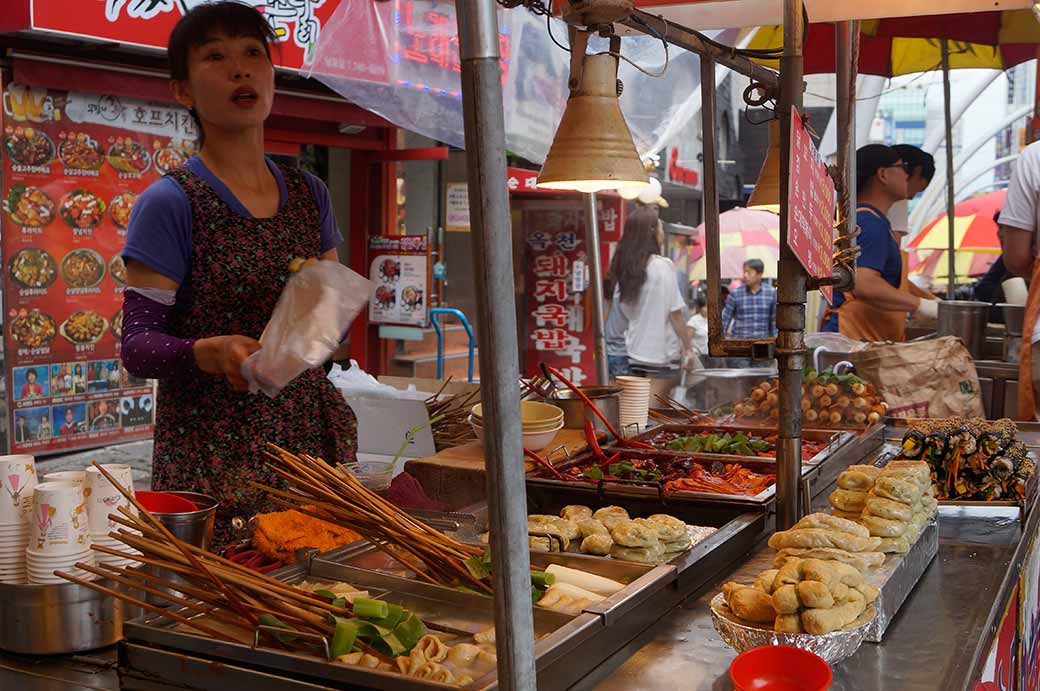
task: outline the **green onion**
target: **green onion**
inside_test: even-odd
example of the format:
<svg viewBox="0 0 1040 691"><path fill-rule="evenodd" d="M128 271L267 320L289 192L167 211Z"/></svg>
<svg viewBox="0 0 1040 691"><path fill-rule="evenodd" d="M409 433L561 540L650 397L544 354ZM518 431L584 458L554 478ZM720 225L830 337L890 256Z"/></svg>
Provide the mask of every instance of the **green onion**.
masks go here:
<svg viewBox="0 0 1040 691"><path fill-rule="evenodd" d="M290 626L283 622L275 616L268 613L259 615L258 621L261 625L272 628L283 629L289 631L294 631ZM275 639L282 643L289 643L296 639L295 635L276 633L272 633Z"/></svg>
<svg viewBox="0 0 1040 691"><path fill-rule="evenodd" d="M352 651L358 636L358 629L350 620L334 616L335 630L330 647L330 654L333 660Z"/></svg>
<svg viewBox="0 0 1040 691"><path fill-rule="evenodd" d="M388 602L366 598L356 598L353 603L353 611L355 616L359 618L374 620L385 619L389 614Z"/></svg>
<svg viewBox="0 0 1040 691"><path fill-rule="evenodd" d="M533 586L543 590L554 584L556 579L554 574L541 571L531 571L531 581Z"/></svg>

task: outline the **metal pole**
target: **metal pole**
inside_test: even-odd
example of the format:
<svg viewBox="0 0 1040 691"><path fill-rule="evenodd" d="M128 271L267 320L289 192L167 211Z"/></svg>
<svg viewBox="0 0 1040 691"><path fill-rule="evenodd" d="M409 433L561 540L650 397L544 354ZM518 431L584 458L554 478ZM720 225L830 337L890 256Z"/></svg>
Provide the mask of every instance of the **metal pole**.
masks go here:
<svg viewBox="0 0 1040 691"><path fill-rule="evenodd" d="M703 163L703 221L705 228L705 244L709 338L709 354L714 357L722 357L727 354L722 341L724 335L721 320L721 276L719 200L717 182L716 126L715 119L716 111L715 68L714 60L707 55L700 55L701 84L702 149Z"/></svg>
<svg viewBox="0 0 1040 691"><path fill-rule="evenodd" d="M945 147L946 151L947 215L948 233L948 275L947 298L953 300L955 295L955 242L955 191L952 130L951 97L949 54L948 40L944 38L941 42L941 52L943 76L944 110L946 137Z"/></svg>
<svg viewBox="0 0 1040 691"><path fill-rule="evenodd" d="M849 235L856 226L857 193L856 186L856 84L857 74L856 55L860 29L858 21L844 21L836 23L837 133L837 166L841 174L842 182L839 192L839 220L843 222L839 229L840 235ZM851 247L855 240L851 238L846 245Z"/></svg>
<svg viewBox="0 0 1040 691"><path fill-rule="evenodd" d="M467 169L472 233L472 256L476 286L482 401L485 412L485 449L492 560L499 687L509 691L536 690L535 648L532 607L525 485L519 406L517 332L513 280L512 245L509 198L506 183L505 135L496 3L492 0L459 0L457 5Z"/></svg>
<svg viewBox="0 0 1040 691"><path fill-rule="evenodd" d="M598 384L605 387L609 382L609 371L606 348L604 322L604 299L597 208L597 198L595 193L585 195L586 209L586 222L585 239L590 274L594 347L594 352Z"/></svg>
<svg viewBox="0 0 1040 691"><path fill-rule="evenodd" d="M780 258L778 270L777 343L776 353L779 372L779 419L777 463L777 530L788 529L799 520L800 514L802 370L804 366L804 341L806 286L806 273L788 244L789 212L788 198L789 186L792 106L800 112L803 95L803 55L802 50L804 29L802 0L784 0L784 51L781 60L779 109L781 126L780 198L781 210L780 233Z"/></svg>

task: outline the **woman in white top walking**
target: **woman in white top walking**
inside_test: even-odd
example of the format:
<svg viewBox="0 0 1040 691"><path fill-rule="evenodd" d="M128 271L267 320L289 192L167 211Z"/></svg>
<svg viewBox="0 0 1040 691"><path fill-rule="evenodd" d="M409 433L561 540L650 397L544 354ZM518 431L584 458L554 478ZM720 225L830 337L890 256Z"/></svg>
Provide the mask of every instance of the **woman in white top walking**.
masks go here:
<svg viewBox="0 0 1040 691"><path fill-rule="evenodd" d="M676 272L673 262L660 254L664 235L656 208L640 207L630 214L626 222L623 234L611 263L610 278L618 287L621 311L629 321L625 339L630 364L637 369L677 369L693 356L684 318L684 303L675 278Z"/></svg>

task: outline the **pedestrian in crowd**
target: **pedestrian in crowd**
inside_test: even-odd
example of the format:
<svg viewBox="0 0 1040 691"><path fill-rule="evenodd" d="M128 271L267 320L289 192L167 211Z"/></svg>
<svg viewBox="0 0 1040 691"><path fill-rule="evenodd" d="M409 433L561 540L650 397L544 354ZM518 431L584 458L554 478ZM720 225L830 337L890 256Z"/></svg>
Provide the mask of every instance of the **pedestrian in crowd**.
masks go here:
<svg viewBox="0 0 1040 691"><path fill-rule="evenodd" d="M729 292L722 314L722 328L727 337L735 339L764 339L776 336L776 289L763 281L765 267L761 259L753 258L745 261L743 265L742 284ZM768 367L772 363L765 361L753 361L749 358L730 358L728 363L730 367L740 368L753 366Z"/></svg>
<svg viewBox="0 0 1040 691"><path fill-rule="evenodd" d="M708 347L707 301L703 293L699 292L694 297L693 313L687 323L690 340L694 351L703 363L709 355Z"/></svg>
<svg viewBox="0 0 1040 691"><path fill-rule="evenodd" d="M1018 420L1037 420L1036 400L1040 377L1040 290L1040 262L1036 261L1037 245L1037 232L1040 225L1040 142L1035 142L1022 151L1013 170L1003 208L999 218L999 231L1004 265L1010 273L1031 279L1024 317L1022 342L1019 355L1019 382L1032 382L1032 386L1019 385Z"/></svg>
<svg viewBox="0 0 1040 691"><path fill-rule="evenodd" d="M995 305L1006 301L1002 283L1014 276L1006 268L1002 254L994 262L983 276L975 283L973 299L991 304L989 322L1000 324L1004 323L1003 311ZM999 209L993 216L994 223L999 224L1000 213Z"/></svg>
<svg viewBox="0 0 1040 691"><path fill-rule="evenodd" d="M674 263L660 254L663 240L663 228L656 209L649 207L637 207L629 216L625 224L624 232L611 262L610 279L615 283L620 311L628 322L625 338L627 355L630 366L639 366L644 370L673 370L690 360L692 353L684 317L685 305L676 282Z"/></svg>
<svg viewBox="0 0 1040 691"><path fill-rule="evenodd" d="M628 322L620 306L620 291L618 286L611 286L607 294L612 296L607 319L605 325L605 336L609 374L612 378L630 374L626 337Z"/></svg>
<svg viewBox="0 0 1040 691"><path fill-rule="evenodd" d="M901 325L907 312L933 318L938 317L937 301L922 298L900 289L903 278L903 259L887 213L895 202L906 200L911 169L891 147L874 144L861 147L857 152L857 224L861 230L857 241L861 251L856 263L855 290L850 294L835 290L833 305L825 312L823 331L838 332L852 339L874 341L894 341L906 336ZM899 318L894 320L889 312L899 312Z"/></svg>

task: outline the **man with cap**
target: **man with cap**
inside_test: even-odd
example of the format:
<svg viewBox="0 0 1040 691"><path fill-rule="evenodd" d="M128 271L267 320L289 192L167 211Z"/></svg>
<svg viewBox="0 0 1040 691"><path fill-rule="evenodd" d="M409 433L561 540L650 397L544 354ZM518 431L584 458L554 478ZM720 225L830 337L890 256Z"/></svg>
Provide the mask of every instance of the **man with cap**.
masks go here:
<svg viewBox="0 0 1040 691"><path fill-rule="evenodd" d="M903 259L887 215L893 203L907 199L909 174L908 167L897 152L885 145L871 144L857 150L857 224L861 231L857 241L862 252L857 259L855 289L850 295L835 290L833 306L825 313L823 328L857 340L881 341L898 340L905 338L901 322L907 312L932 317L937 317L937 301L923 299L900 289L903 272ZM892 319L891 312L897 312L900 318Z"/></svg>

